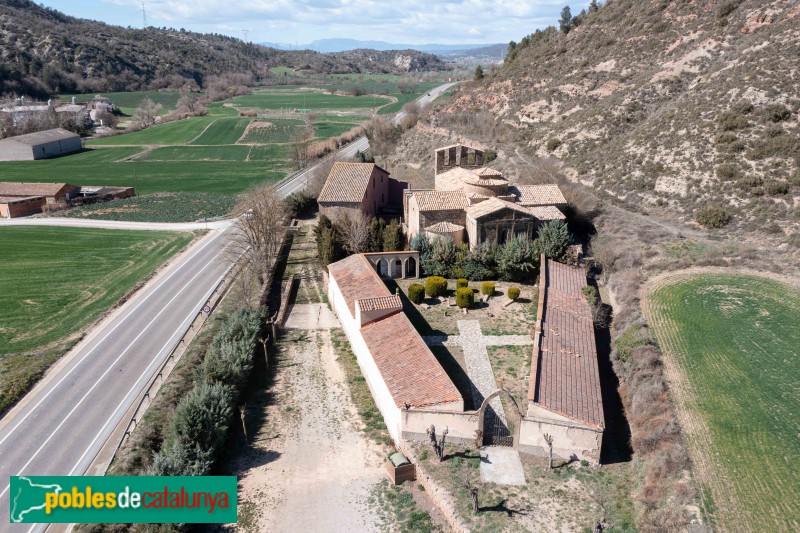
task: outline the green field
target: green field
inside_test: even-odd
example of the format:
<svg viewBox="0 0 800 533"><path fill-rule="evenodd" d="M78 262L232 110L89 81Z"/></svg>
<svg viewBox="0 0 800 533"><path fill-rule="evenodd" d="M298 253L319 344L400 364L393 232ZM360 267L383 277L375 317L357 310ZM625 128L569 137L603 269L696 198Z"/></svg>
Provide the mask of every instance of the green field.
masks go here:
<svg viewBox="0 0 800 533"><path fill-rule="evenodd" d="M144 231L122 231L76 228L19 227L0 228L0 248L4 251L0 265L0 413L29 387L72 343L67 339L92 323L116 301L170 257L191 241L193 234Z"/></svg>
<svg viewBox="0 0 800 533"><path fill-rule="evenodd" d="M367 95L363 96L344 96L306 90L298 88L290 89L280 88L282 89L258 89L249 95L237 96L228 102L240 108L268 110L291 109L329 110L376 108L388 104L389 100L383 97Z"/></svg>
<svg viewBox="0 0 800 533"><path fill-rule="evenodd" d="M162 192L208 192L224 194L237 194L259 184L278 181L285 176L285 172L266 170L267 166L264 161L204 161L200 160L182 161L141 161L117 162L143 150L135 147L100 148L61 158L37 161L0 162L0 174L9 181L46 182L65 182L83 185L134 186L138 195Z"/></svg>
<svg viewBox="0 0 800 533"><path fill-rule="evenodd" d="M107 203L100 203L88 205L73 209L67 212L65 216L73 218L85 218L121 221L174 222L197 221L222 217L230 213L236 204L236 196L207 193L161 193L151 195L139 196Z"/></svg>
<svg viewBox="0 0 800 533"><path fill-rule="evenodd" d="M202 134L206 127L223 119L213 116L195 117L187 119L153 126L146 129L129 133L93 139L86 142L87 146L149 145L174 145L189 144Z"/></svg>
<svg viewBox="0 0 800 533"><path fill-rule="evenodd" d="M161 113L165 114L175 109L180 95L178 91L172 90L166 90L164 91L147 91L125 92L99 93L100 95L108 98L124 113L128 115L132 115L134 111L146 97L163 106ZM75 94L76 102L84 102L90 100L95 97L95 94ZM62 95L58 100L69 103L73 95Z"/></svg>
<svg viewBox="0 0 800 533"><path fill-rule="evenodd" d="M800 290L766 278L742 275L703 274L665 282L649 294L646 307L648 318L667 357L679 367L682 384L673 387L685 420L701 422L685 424L684 431L693 456L705 503L720 531L800 531L800 370Z"/></svg>
<svg viewBox="0 0 800 533"><path fill-rule="evenodd" d="M246 128L252 119L246 118L220 118L216 120L195 139L191 144L198 145L232 145L236 143L244 133Z"/></svg>

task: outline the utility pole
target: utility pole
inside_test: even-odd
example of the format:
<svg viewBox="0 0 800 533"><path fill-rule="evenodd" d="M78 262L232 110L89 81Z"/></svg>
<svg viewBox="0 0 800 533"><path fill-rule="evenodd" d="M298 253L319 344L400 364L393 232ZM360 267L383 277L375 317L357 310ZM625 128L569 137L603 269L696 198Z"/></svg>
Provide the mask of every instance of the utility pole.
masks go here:
<svg viewBox="0 0 800 533"><path fill-rule="evenodd" d="M250 30L248 29L243 29L242 32L244 35L244 40L246 44L248 41L248 34Z"/></svg>

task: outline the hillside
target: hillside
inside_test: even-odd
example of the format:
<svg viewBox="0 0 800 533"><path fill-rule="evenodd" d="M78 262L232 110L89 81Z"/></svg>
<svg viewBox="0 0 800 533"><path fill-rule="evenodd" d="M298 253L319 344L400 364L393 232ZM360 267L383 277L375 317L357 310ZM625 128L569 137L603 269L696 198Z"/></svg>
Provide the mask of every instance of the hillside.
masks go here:
<svg viewBox="0 0 800 533"><path fill-rule="evenodd" d="M800 6L797 1L721 0L676 1L664 0L614 0L586 15L568 34L553 28L526 36L507 58L504 65L461 94L440 116L440 124L483 108L518 134L530 155L554 156L564 162L569 179L589 185L659 217L691 221L700 209L712 203L724 207L733 229L757 229L800 244L800 233L795 233L800 219L800 90Z"/></svg>
<svg viewBox="0 0 800 533"><path fill-rule="evenodd" d="M190 79L201 85L207 77L236 73L251 74L256 81L262 81L272 76L268 68L281 66L314 73L399 73L417 70L444 70L448 68L436 56L411 50L399 51L355 51L331 54L324 54L311 51L282 51L244 42L234 38L215 34L200 34L181 30L153 28L141 29L125 28L68 16L26 0L0 0L0 94L24 94L44 98L54 93L105 92L179 87Z"/></svg>

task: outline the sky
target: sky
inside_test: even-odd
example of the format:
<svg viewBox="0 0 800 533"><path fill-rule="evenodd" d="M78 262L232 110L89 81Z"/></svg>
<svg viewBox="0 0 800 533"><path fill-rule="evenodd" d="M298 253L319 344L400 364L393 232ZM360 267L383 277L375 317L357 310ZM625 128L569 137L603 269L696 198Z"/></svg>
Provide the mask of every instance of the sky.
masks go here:
<svg viewBox="0 0 800 533"><path fill-rule="evenodd" d="M253 42L306 43L325 38L348 38L414 44L479 44L502 43L517 40L539 28L555 25L567 0L407 0L393 2L366 0L144 0L148 26L180 28L205 33L220 33L243 39ZM97 20L121 26L142 27L142 0L37 0L42 4L72 16ZM573 14L588 6L589 0L570 3Z"/></svg>

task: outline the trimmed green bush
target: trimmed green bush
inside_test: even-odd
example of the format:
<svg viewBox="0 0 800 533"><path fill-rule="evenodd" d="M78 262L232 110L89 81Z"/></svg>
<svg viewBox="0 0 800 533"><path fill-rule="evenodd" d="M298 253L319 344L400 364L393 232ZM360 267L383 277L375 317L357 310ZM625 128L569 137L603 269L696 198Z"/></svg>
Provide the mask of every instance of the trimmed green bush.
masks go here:
<svg viewBox="0 0 800 533"><path fill-rule="evenodd" d="M437 297L442 296L446 293L447 289L447 280L440 276L431 276L426 279L425 284L425 292L427 296L433 298Z"/></svg>
<svg viewBox="0 0 800 533"><path fill-rule="evenodd" d="M460 278L456 280L456 285L457 289L464 288L468 287L468 280L464 278Z"/></svg>
<svg viewBox="0 0 800 533"><path fill-rule="evenodd" d="M495 290L495 286L494 282L488 281L481 283L481 294L491 296L494 294Z"/></svg>
<svg viewBox="0 0 800 533"><path fill-rule="evenodd" d="M408 286L408 297L411 302L415 304L420 304L424 298L425 292L425 286L418 283L414 283Z"/></svg>
<svg viewBox="0 0 800 533"><path fill-rule="evenodd" d="M465 309L471 307L474 303L474 294L473 290L467 287L466 287L456 289L456 303L459 308Z"/></svg>
<svg viewBox="0 0 800 533"><path fill-rule="evenodd" d="M517 300L520 296L521 292L520 288L516 287L510 287L507 292L507 295L509 299L513 300Z"/></svg>

